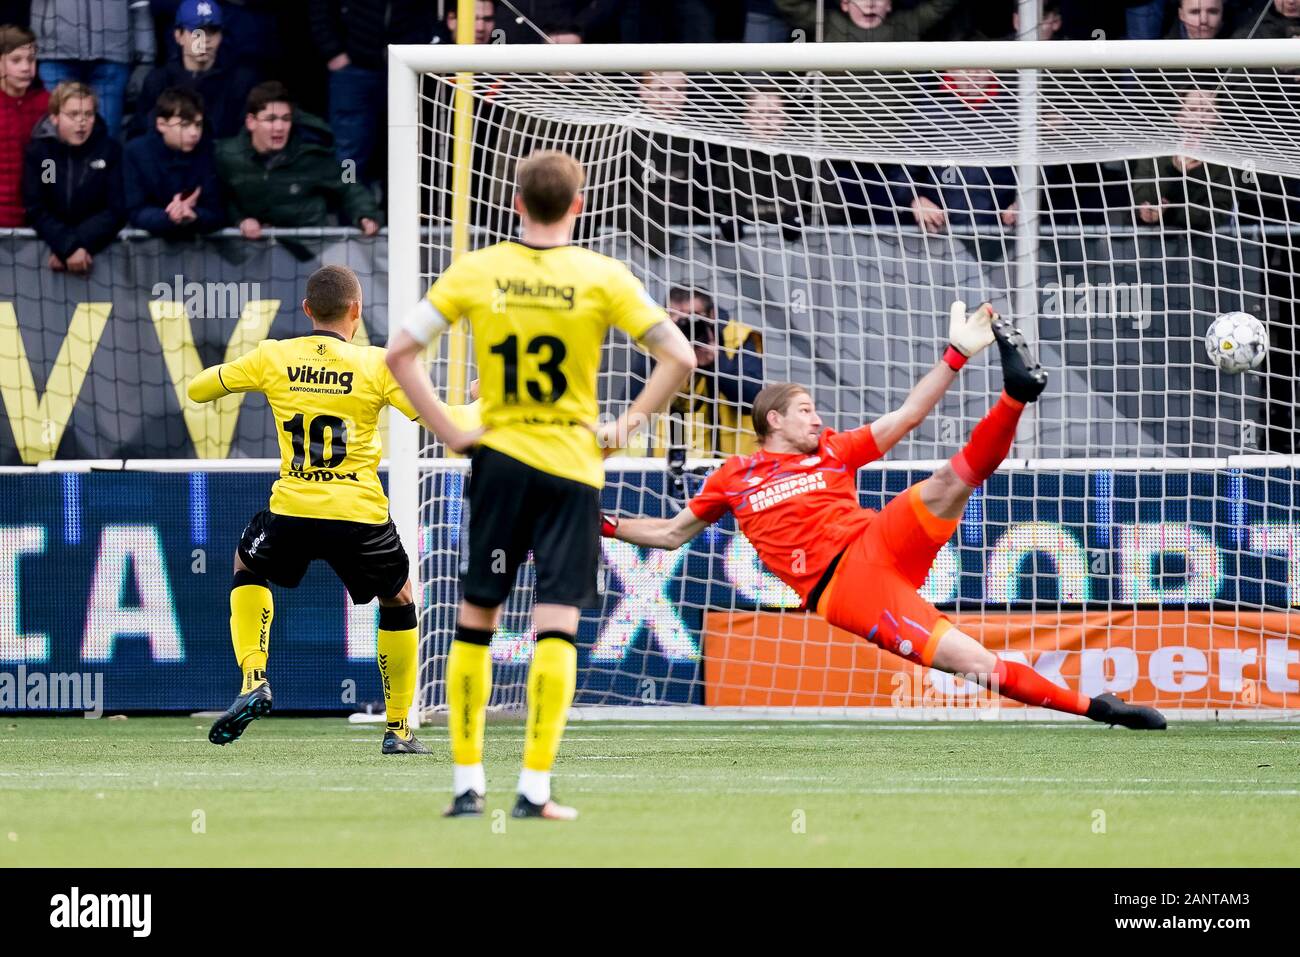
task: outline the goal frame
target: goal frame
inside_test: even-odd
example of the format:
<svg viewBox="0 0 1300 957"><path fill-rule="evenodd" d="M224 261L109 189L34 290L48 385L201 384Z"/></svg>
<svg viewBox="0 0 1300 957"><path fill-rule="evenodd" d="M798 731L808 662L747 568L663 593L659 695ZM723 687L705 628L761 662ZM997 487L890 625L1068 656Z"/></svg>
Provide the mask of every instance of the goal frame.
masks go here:
<svg viewBox="0 0 1300 957"><path fill-rule="evenodd" d="M1021 71L1021 81L1033 91L1039 69L1162 69L1261 68L1300 66L1300 46L1286 39L1235 39L1191 41L1145 40L1036 41L1032 40L934 43L926 42L889 43L485 45L389 45L388 50L388 223L389 245L388 301L390 325L408 313L420 298L420 210L417 202L394 202L394 197L419 196L419 77L426 73L702 70L714 72L779 71L925 70L980 67ZM394 409L390 415L390 495L392 513L413 565L418 568L416 533L419 519L418 482L420 453L418 427ZM1033 136L1022 140L1022 163L1033 164ZM1031 109L1021 117L1037 123Z"/></svg>
<svg viewBox="0 0 1300 957"><path fill-rule="evenodd" d="M422 296L420 267L421 229L419 204L408 199L420 194L420 77L425 74L461 74L455 105L455 194L468 190L469 87L473 73L701 71L716 73L770 71L902 71L977 68L1019 72L1021 131L1018 168L1035 169L1038 71L1056 69L1260 69L1300 67L1300 45L1286 39L1232 39L1183 42L1156 40L1037 41L1033 31L1019 40L974 42L724 44L444 45L389 45L388 50L388 299L390 334ZM389 492L391 513L411 561L412 575L418 595L421 450L418 426L393 408L389 428ZM1015 296L1034 295L1035 277L1036 236L1030 236L1032 218L1024 215L1017 226ZM791 713L758 714L746 709L711 709L670 708L672 718L706 720L791 718ZM1018 433L1016 468L1057 468L1065 462L1036 459L1025 441L1032 429ZM644 709L607 706L575 709L575 716L644 719ZM1197 459L1124 459L1126 468L1195 467ZM1300 455L1249 456L1251 466L1300 466ZM451 223L453 256L467 250L464 221ZM1173 709L1170 717L1209 719L1217 716L1213 709ZM1233 713L1233 719L1276 720L1296 713ZM847 715L837 708L838 717L911 719L903 713ZM453 196L453 219L463 218L468 196ZM1087 468L1090 461L1067 459L1069 467ZM1030 721L1048 714L1025 708ZM464 346L448 339L450 349Z"/></svg>

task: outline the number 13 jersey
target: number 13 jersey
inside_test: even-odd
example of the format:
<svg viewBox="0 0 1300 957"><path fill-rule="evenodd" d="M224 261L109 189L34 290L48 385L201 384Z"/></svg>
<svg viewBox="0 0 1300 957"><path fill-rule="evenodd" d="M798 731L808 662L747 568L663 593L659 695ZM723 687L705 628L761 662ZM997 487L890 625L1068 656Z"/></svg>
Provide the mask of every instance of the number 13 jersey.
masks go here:
<svg viewBox="0 0 1300 957"><path fill-rule="evenodd" d="M488 430L480 443L547 473L601 488L605 482L602 458L595 435L598 413L597 380L606 331L614 325L636 340L668 316L625 265L604 255L574 245L536 248L517 242L504 242L458 257L427 291L428 301L450 326L463 316L471 325L480 384L482 423Z"/></svg>

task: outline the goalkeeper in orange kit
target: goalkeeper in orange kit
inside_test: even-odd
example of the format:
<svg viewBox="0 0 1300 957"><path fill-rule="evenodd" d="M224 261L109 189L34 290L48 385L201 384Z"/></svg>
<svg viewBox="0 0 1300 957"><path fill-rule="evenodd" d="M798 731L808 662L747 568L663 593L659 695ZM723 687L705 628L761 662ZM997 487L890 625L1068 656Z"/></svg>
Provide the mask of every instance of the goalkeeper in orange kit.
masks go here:
<svg viewBox="0 0 1300 957"><path fill-rule="evenodd" d="M604 518L602 533L639 546L677 548L730 511L766 566L803 598L803 608L907 660L946 672L972 676L983 685L1017 701L1140 730L1163 730L1167 722L1156 709L1128 704L1112 694L1089 697L1050 681L1025 664L997 657L918 594L940 549L953 536L971 493L993 473L1009 452L1021 412L1044 390L1047 378L1013 323L997 316L987 304L968 316L962 303L953 303L949 345L943 360L916 385L902 407L864 426L841 433L823 427L807 389L790 382L766 387L753 402L753 422L762 447L754 454L732 456L708 478L699 494L675 518ZM856 470L880 457L925 419L954 380L964 362L996 340L1001 357L1005 391L974 429L966 446L934 474L896 496L879 512L859 506Z"/></svg>

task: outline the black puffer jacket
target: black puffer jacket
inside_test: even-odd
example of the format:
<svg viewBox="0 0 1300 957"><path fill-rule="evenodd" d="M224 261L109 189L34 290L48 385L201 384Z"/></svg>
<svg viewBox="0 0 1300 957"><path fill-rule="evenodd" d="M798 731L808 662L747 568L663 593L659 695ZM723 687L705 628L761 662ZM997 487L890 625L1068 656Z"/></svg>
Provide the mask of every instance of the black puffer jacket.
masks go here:
<svg viewBox="0 0 1300 957"><path fill-rule="evenodd" d="M233 55L226 57L224 48L219 51L217 64L205 72L196 74L188 71L178 56L151 70L147 75L140 93L137 110L129 126L129 139L154 132L154 112L158 96L169 87L185 88L199 94L203 102L205 137L214 140L234 136L243 128L248 93L259 81L259 75L253 67L235 62Z"/></svg>
<svg viewBox="0 0 1300 957"><path fill-rule="evenodd" d="M78 148L59 141L51 117L38 123L25 153L22 190L29 223L59 259L65 259L80 247L93 254L108 246L126 222L123 199L121 146L107 134L102 118L97 117L90 138Z"/></svg>

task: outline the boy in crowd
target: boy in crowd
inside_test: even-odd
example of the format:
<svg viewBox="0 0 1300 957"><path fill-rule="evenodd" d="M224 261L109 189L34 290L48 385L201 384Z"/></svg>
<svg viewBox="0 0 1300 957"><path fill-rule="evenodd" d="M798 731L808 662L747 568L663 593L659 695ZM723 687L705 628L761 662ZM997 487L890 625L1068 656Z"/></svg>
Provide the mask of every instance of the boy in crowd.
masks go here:
<svg viewBox="0 0 1300 957"><path fill-rule="evenodd" d="M208 140L212 141L236 135L242 127L247 96L260 77L251 66L237 62L237 52L225 37L222 7L214 0L184 0L177 9L172 34L175 45L170 58L150 71L145 79L129 132L131 137L148 134L153 128L151 110L164 89L180 86L199 94L204 104L204 131Z"/></svg>
<svg viewBox="0 0 1300 957"><path fill-rule="evenodd" d="M52 270L85 274L91 270L94 255L110 244L126 221L122 203L122 151L96 115L96 96L87 85L74 81L60 84L49 97L48 114L37 126L25 154L22 193L30 224L51 249L48 264Z"/></svg>
<svg viewBox="0 0 1300 957"><path fill-rule="evenodd" d="M198 94L183 88L170 88L160 93L154 111L154 131L127 144L124 153L125 204L131 226L168 238L182 238L214 231L222 226L225 220L215 163L210 145L204 138L204 117L203 104Z"/></svg>
<svg viewBox="0 0 1300 957"><path fill-rule="evenodd" d="M323 120L296 108L285 85L270 80L252 89L246 106L245 131L216 145L218 173L225 187L231 216L245 238L260 239L264 226L298 228L327 226L331 207L339 210L339 223L360 228L365 236L377 234L382 216L371 193L356 181L347 181L334 154L332 131Z"/></svg>
<svg viewBox="0 0 1300 957"><path fill-rule="evenodd" d="M0 26L0 145L0 228L22 227L25 223L25 212L21 197L21 186L24 152L32 137L33 129L46 115L50 93L36 82L37 71L35 36L29 31L18 26Z"/></svg>

